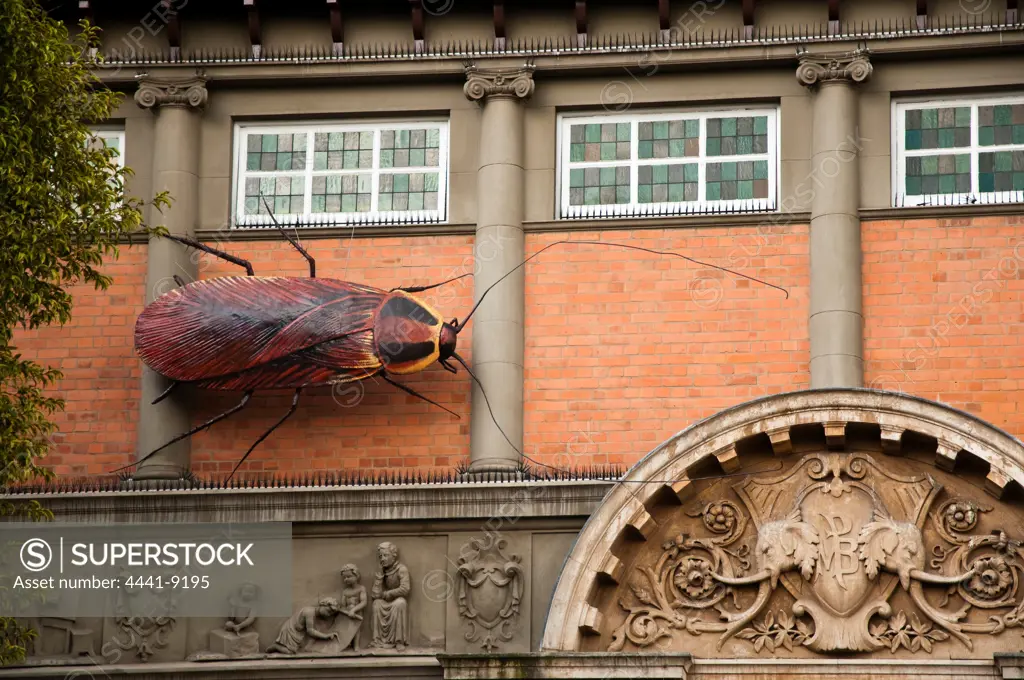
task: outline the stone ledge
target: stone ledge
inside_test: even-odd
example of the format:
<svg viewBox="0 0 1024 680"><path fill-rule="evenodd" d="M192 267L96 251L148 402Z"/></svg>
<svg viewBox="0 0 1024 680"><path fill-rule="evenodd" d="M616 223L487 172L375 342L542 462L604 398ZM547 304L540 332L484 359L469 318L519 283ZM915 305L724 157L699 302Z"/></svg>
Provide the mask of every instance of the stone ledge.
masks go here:
<svg viewBox="0 0 1024 680"><path fill-rule="evenodd" d="M198 678L221 680L304 680L364 678L404 678L408 680L439 680L442 676L437 659L433 656L399 657L392 656L349 660L327 659L215 662L193 663L189 662L118 665L94 665L0 668L0 678L20 678L38 680L67 680L71 678L95 679L121 677L130 677L134 680L194 680Z"/></svg>
<svg viewBox="0 0 1024 680"><path fill-rule="evenodd" d="M665 679L682 680L689 677L688 673L693 663L690 655L685 653L650 654L622 653L542 653L491 655L455 655L439 654L438 658L444 670L444 680L553 680L558 679L599 680L644 680Z"/></svg>
<svg viewBox="0 0 1024 680"><path fill-rule="evenodd" d="M575 481L388 485L384 486L364 486L210 489L123 492L117 491L49 493L20 493L8 496L0 495L0 500L39 501L53 512L55 521L103 523L158 522L194 523L269 522L377 522L420 520L486 520L492 518L587 518L615 483L601 480Z"/></svg>

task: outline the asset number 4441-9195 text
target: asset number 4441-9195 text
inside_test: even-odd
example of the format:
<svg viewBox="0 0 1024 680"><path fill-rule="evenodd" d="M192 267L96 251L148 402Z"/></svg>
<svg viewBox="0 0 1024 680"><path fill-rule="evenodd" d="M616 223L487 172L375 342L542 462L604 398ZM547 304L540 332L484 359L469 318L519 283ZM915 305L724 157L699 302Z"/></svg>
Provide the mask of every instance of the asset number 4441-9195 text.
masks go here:
<svg viewBox="0 0 1024 680"><path fill-rule="evenodd" d="M147 575L148 576L127 577L124 584L128 588L138 588L161 589L165 588L178 589L208 589L210 585L208 575L175 575L167 577Z"/></svg>

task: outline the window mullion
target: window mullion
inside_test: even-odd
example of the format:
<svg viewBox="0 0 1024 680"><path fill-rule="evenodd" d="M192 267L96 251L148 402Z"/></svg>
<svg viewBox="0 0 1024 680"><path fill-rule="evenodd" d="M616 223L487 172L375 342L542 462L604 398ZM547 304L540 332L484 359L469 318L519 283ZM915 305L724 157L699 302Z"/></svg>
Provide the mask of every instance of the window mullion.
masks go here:
<svg viewBox="0 0 1024 680"><path fill-rule="evenodd" d="M380 174L379 169L379 158L383 126L379 126L374 130L373 143L373 149L371 169L371 197L370 214L374 217L378 217L380 188L379 183Z"/></svg>
<svg viewBox="0 0 1024 680"><path fill-rule="evenodd" d="M981 194L980 189L980 160L979 156L980 128L980 108L977 102L971 105L971 123L970 130L971 134L970 145L970 152L971 193L980 199Z"/></svg>
<svg viewBox="0 0 1024 680"><path fill-rule="evenodd" d="M630 204L628 208L629 212L634 214L640 211L638 196L639 168L638 147L639 120L636 116L630 122Z"/></svg>
<svg viewBox="0 0 1024 680"><path fill-rule="evenodd" d="M305 178L303 203L304 205L303 218L312 222L312 206L311 202L312 186L313 150L314 148L315 130L308 130L305 133L306 141Z"/></svg>
<svg viewBox="0 0 1024 680"><path fill-rule="evenodd" d="M706 198L707 194L706 181L706 135L708 115L703 113L699 118L698 142L699 144L697 160L698 168L697 207L701 209L706 206Z"/></svg>

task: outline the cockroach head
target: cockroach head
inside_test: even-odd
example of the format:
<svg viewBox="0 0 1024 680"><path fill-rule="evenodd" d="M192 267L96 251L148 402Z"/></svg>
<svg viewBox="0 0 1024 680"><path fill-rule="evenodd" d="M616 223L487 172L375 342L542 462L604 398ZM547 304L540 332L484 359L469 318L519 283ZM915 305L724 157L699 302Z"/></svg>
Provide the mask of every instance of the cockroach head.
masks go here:
<svg viewBox="0 0 1024 680"><path fill-rule="evenodd" d="M439 359L443 361L453 356L456 351L458 329L457 331L457 320L454 320L450 323L443 323L440 333L439 344Z"/></svg>

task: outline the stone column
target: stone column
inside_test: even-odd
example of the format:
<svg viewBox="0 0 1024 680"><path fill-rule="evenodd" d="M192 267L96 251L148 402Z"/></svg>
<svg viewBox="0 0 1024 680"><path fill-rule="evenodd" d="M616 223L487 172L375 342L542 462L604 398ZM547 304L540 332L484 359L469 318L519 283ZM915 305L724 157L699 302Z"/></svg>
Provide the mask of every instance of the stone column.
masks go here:
<svg viewBox="0 0 1024 680"><path fill-rule="evenodd" d="M814 190L811 206L810 242L810 367L812 388L863 387L862 255L859 214L859 147L857 84L866 80L873 70L865 52L856 52L835 56L801 55L796 73L798 81L814 90L811 174Z"/></svg>
<svg viewBox="0 0 1024 680"><path fill-rule="evenodd" d="M208 97L204 78L200 77L178 81L164 81L142 77L134 97L138 106L152 110L155 117L153 160L153 192L168 191L173 202L164 212L151 215L151 223L164 225L170 234L193 236L198 216L199 114ZM151 404L171 383L143 365L136 457L142 457L191 427L188 409L181 392L173 392L158 404ZM145 302L149 302L175 287L174 274L187 283L195 280L198 268L184 247L168 239L152 238L149 243ZM190 442L184 440L163 450L138 467L135 479L174 479L190 467Z"/></svg>
<svg viewBox="0 0 1024 680"><path fill-rule="evenodd" d="M474 282L476 300L494 282L521 263L524 257L525 241L522 226L524 210L524 118L523 103L534 91L533 66L512 70L479 70L470 65L464 90L468 98L481 104L482 110L477 177L477 223L474 253L475 269ZM473 317L472 367L483 386L497 422L516 448L511 447L492 419L479 387L473 386L471 425L471 472L515 469L519 463L523 442L524 270L519 269L491 291Z"/></svg>

